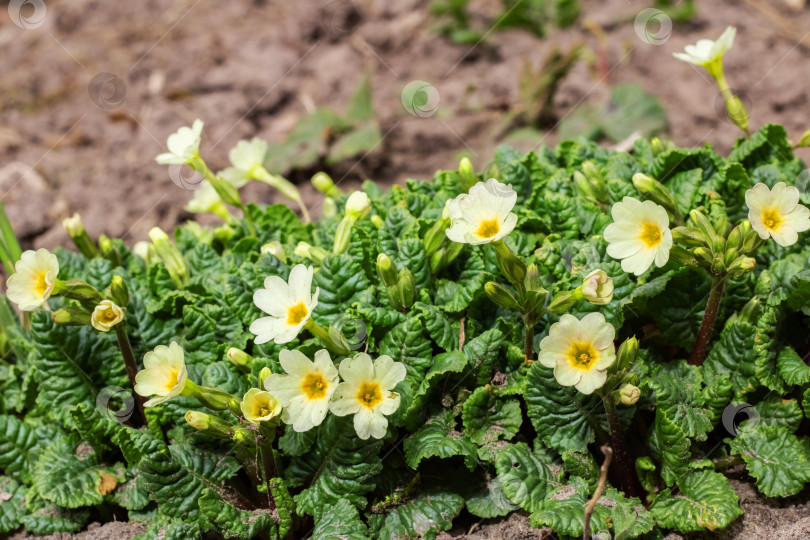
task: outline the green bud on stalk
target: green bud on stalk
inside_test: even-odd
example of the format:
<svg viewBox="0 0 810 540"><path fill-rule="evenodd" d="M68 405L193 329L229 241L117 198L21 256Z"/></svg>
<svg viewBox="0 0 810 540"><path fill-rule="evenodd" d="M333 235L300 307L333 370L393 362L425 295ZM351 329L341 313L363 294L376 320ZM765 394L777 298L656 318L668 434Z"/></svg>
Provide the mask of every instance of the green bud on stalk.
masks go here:
<svg viewBox="0 0 810 540"><path fill-rule="evenodd" d="M154 227L149 232L149 237L152 241L158 255L163 262L170 276L178 288L182 288L187 282L190 276L188 266L182 254L177 247L173 244L168 236L163 230L158 227Z"/></svg>
<svg viewBox="0 0 810 540"><path fill-rule="evenodd" d="M278 241L273 241L263 245L260 250L262 254L268 253L272 255L282 262L286 264L287 260L286 252L282 244Z"/></svg>
<svg viewBox="0 0 810 540"><path fill-rule="evenodd" d="M227 357L230 362L234 365L238 367L244 367L251 368L253 363L253 357L248 354L242 350L234 347L230 347L227 352Z"/></svg>
<svg viewBox="0 0 810 540"><path fill-rule="evenodd" d="M91 313L81 308L69 306L55 311L51 314L51 320L56 324L70 326L82 326L89 325L91 321Z"/></svg>
<svg viewBox="0 0 810 540"><path fill-rule="evenodd" d="M467 191L478 182L478 178L473 167L471 161L466 157L464 157L460 160L458 172L464 190Z"/></svg>
<svg viewBox="0 0 810 540"><path fill-rule="evenodd" d="M509 309L519 309L520 307L517 300L509 289L503 285L492 281L485 283L485 291L487 295L493 302L502 307Z"/></svg>
<svg viewBox="0 0 810 540"><path fill-rule="evenodd" d="M675 215L679 215L674 197L666 187L655 179L642 173L635 173L632 179L634 185L638 191L649 196L651 200L663 206L669 211Z"/></svg>
<svg viewBox="0 0 810 540"><path fill-rule="evenodd" d="M633 365L637 357L639 349L639 340L634 336L626 339L619 347L617 353L616 360L612 366L607 370L613 373L619 373L630 369Z"/></svg>
<svg viewBox="0 0 810 540"><path fill-rule="evenodd" d="M376 263L376 268L379 276L384 285L388 287L396 285L398 281L398 275L396 267L390 257L384 253L380 253L377 258Z"/></svg>
<svg viewBox="0 0 810 540"><path fill-rule="evenodd" d="M409 309L414 303L416 295L416 288L413 276L411 272L406 266L399 270L398 285L398 290L402 305L404 308Z"/></svg>
<svg viewBox="0 0 810 540"><path fill-rule="evenodd" d="M127 307L129 304L129 293L128 288L123 278L119 275L114 275L111 281L110 290L110 297L119 307Z"/></svg>
<svg viewBox="0 0 810 540"><path fill-rule="evenodd" d="M216 438L228 439L232 439L234 435L234 425L218 417L197 411L188 411L185 415L185 419L188 424L196 430Z"/></svg>
<svg viewBox="0 0 810 540"><path fill-rule="evenodd" d="M99 251L95 243L88 234L85 229L80 216L77 212L72 216L63 220L63 226L67 233L69 235L79 251L88 259L92 259L99 256Z"/></svg>
<svg viewBox="0 0 810 540"><path fill-rule="evenodd" d="M312 176L311 182L317 190L331 198L337 198L341 197L343 193L334 183L330 176L323 172L319 172Z"/></svg>

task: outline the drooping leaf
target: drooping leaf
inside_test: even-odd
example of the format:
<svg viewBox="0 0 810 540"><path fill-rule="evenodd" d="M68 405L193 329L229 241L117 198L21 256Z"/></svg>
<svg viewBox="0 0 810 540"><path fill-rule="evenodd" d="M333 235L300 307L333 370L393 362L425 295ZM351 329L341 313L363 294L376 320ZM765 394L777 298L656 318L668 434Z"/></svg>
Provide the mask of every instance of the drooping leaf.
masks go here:
<svg viewBox="0 0 810 540"><path fill-rule="evenodd" d="M417 432L405 439L403 446L406 462L411 468L416 469L422 460L430 457L447 458L455 456L462 456L468 469L473 470L477 463L477 450L466 434L457 431L454 411L445 411L432 416Z"/></svg>
<svg viewBox="0 0 810 540"><path fill-rule="evenodd" d="M746 462L749 474L755 478L758 489L770 497L782 497L797 494L810 479L810 445L806 438L799 439L784 427L764 425L757 425L753 427L741 428L738 432L738 436L732 440L730 445L733 452L740 454Z"/></svg>
<svg viewBox="0 0 810 540"><path fill-rule="evenodd" d="M464 505L464 499L459 495L447 492L432 493L421 494L380 514L373 514L369 516L369 530L371 538L422 538L429 540L435 539L439 531L450 529L453 520L459 513Z"/></svg>
<svg viewBox="0 0 810 540"><path fill-rule="evenodd" d="M548 494L559 484L547 466L538 456L533 453L525 443L519 443L508 446L500 452L495 463L501 488L508 498L528 512L535 512L541 510Z"/></svg>
<svg viewBox="0 0 810 540"><path fill-rule="evenodd" d="M723 475L709 470L694 470L679 479L677 486L665 491L658 495L650 508L650 512L659 526L683 533L703 530L716 531L724 528L742 514L737 495Z"/></svg>

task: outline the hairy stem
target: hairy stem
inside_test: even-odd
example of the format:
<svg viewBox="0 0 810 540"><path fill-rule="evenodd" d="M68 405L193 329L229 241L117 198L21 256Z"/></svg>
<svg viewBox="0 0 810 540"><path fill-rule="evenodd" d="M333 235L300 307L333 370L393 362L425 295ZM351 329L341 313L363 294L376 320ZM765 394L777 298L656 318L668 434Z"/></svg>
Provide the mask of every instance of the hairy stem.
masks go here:
<svg viewBox="0 0 810 540"><path fill-rule="evenodd" d="M138 370L134 354L126 331L125 324L123 322L114 326L119 347L122 353L129 381L133 388L134 400L136 405L135 416L135 428L146 424L146 419L144 409L144 398L134 391L136 382L135 380Z"/></svg>
<svg viewBox="0 0 810 540"><path fill-rule="evenodd" d="M524 361L526 365L530 365L533 361L534 326L532 323L527 321L525 325L525 340L524 345L525 349L525 359Z"/></svg>
<svg viewBox="0 0 810 540"><path fill-rule="evenodd" d="M603 392L601 395L610 429L613 451L621 490L629 497L637 497L643 501L645 494L637 476L634 465L628 453L625 442L617 411L616 404L609 392Z"/></svg>
<svg viewBox="0 0 810 540"><path fill-rule="evenodd" d="M698 366L702 364L705 358L713 332L715 323L719 310L720 303L724 293L726 276L722 275L715 275L713 278L712 286L700 328L688 362L691 365Z"/></svg>
<svg viewBox="0 0 810 540"><path fill-rule="evenodd" d="M274 430L271 434L266 430L260 428L261 436L259 444L259 448L262 464L262 473L264 477L264 481L267 492L268 506L271 511L276 510L276 503L272 493L271 480L278 476L272 445L274 438Z"/></svg>

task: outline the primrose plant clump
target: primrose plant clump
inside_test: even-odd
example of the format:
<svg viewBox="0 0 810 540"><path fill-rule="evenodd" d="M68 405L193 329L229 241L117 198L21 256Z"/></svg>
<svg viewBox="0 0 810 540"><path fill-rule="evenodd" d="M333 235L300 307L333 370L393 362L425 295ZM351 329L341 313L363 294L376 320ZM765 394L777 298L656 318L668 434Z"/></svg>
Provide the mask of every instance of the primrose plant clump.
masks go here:
<svg viewBox="0 0 810 540"><path fill-rule="evenodd" d="M21 251L6 218L2 218L2 260L10 275L1 309L0 533L23 528L33 534L77 531L93 520L143 522L146 538L198 538L206 534L231 538L432 538L454 526L523 512L533 527L551 529L559 538L662 538L666 533L722 530L743 513L725 472L745 470L761 493L773 499L798 494L810 480L808 331L810 327L810 197L806 191L806 169L780 125L766 125L748 136L748 114L725 84L720 59L734 38L731 30L716 45L700 43L682 57L705 66L722 86L730 116L746 134L726 157L707 147L688 150L660 140L636 140L630 152L614 151L582 139L524 154L501 146L491 169L478 174L466 159L455 169L384 191L371 181L347 194L322 172L312 179L324 198L322 217L312 222L295 185L265 169L266 142L242 141L230 154L233 167L214 174L199 153L203 122L179 129L157 161L172 167L190 166L203 180L188 208L219 215L224 223L209 228L190 221L169 234L157 228L130 250L120 239L90 238L77 215L64 223L78 250ZM254 179L274 186L301 210L245 203L238 188Z"/></svg>

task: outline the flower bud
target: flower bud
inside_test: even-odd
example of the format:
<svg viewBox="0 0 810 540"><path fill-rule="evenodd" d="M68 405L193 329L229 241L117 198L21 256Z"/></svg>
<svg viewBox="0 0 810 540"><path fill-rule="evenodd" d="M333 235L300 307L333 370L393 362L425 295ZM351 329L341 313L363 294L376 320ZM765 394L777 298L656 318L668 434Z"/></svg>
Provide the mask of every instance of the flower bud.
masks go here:
<svg viewBox="0 0 810 540"><path fill-rule="evenodd" d="M761 299L757 296L755 296L746 303L737 315L737 319L743 322L746 322L752 325L756 325L759 317L761 305Z"/></svg>
<svg viewBox="0 0 810 540"><path fill-rule="evenodd" d="M264 422L277 422L282 410L281 403L273 395L266 391L255 388L250 388L245 395L241 403L241 413L247 421L253 424L260 424Z"/></svg>
<svg viewBox="0 0 810 540"><path fill-rule="evenodd" d="M189 277L189 271L188 266L182 254L178 249L171 241L166 233L158 227L154 227L149 232L149 237L152 241L158 255L164 264L172 279L179 288L185 285Z"/></svg>
<svg viewBox="0 0 810 540"><path fill-rule="evenodd" d="M596 164L593 161L587 160L581 164L582 171L595 195L596 200L605 204L609 199L609 195L604 176Z"/></svg>
<svg viewBox="0 0 810 540"><path fill-rule="evenodd" d="M318 172L312 177L311 182L316 189L331 198L337 198L342 195L342 191L336 186L330 176L323 172Z"/></svg>
<svg viewBox="0 0 810 540"><path fill-rule="evenodd" d="M732 229L727 238L726 243L726 250L728 251L732 250L732 251L736 252L742 247L742 243L744 238L744 233L743 229L739 226Z"/></svg>
<svg viewBox="0 0 810 540"><path fill-rule="evenodd" d="M96 245L87 233L84 227L80 215L74 212L73 216L63 219L63 226L77 248L86 258L91 259L100 255Z"/></svg>
<svg viewBox="0 0 810 540"><path fill-rule="evenodd" d="M212 416L202 412L196 411L187 411L184 417L187 423L196 430L211 436L224 439L231 439L234 435L234 426L228 422L218 417Z"/></svg>
<svg viewBox="0 0 810 540"><path fill-rule="evenodd" d="M145 241L139 241L134 244L132 251L134 254L142 259L149 265L150 260L150 256L157 256L154 250L154 246L150 243Z"/></svg>
<svg viewBox="0 0 810 540"><path fill-rule="evenodd" d="M113 263L113 266L121 266L121 258L119 250L113 243L111 239L104 234L100 234L98 242L101 256Z"/></svg>
<svg viewBox="0 0 810 540"><path fill-rule="evenodd" d="M345 208L347 216L350 216L357 220L361 219L371 212L371 206L369 197L365 192L359 191L355 191L350 196L346 202Z"/></svg>
<svg viewBox="0 0 810 540"><path fill-rule="evenodd" d="M625 384L620 390L620 395L621 403L628 406L633 405L638 401L641 395L641 391L637 386L630 384Z"/></svg>
<svg viewBox="0 0 810 540"><path fill-rule="evenodd" d="M65 281L57 280L52 294L60 294L65 297L71 299L92 304L94 306L103 300L102 294L90 284L78 279L70 279Z"/></svg>
<svg viewBox="0 0 810 540"><path fill-rule="evenodd" d="M695 227L689 227L682 226L671 229L671 233L674 241L687 247L710 246L710 239L699 229Z"/></svg>
<svg viewBox="0 0 810 540"><path fill-rule="evenodd" d="M376 214L373 214L370 219L373 225L378 229L382 227L384 223L382 217Z"/></svg>
<svg viewBox="0 0 810 540"><path fill-rule="evenodd" d="M383 253L380 253L377 258L376 267L379 277L385 286L392 286L397 284L398 276L396 268L393 262L389 256Z"/></svg>
<svg viewBox="0 0 810 540"><path fill-rule="evenodd" d="M407 267L402 267L399 272L398 285L398 290L402 305L405 308L409 308L413 305L416 295L416 288L413 276L411 272Z"/></svg>
<svg viewBox="0 0 810 540"><path fill-rule="evenodd" d="M461 183L465 191L467 191L478 182L478 178L471 162L467 157L464 157L460 160L458 172Z"/></svg>
<svg viewBox="0 0 810 540"><path fill-rule="evenodd" d="M606 305L613 299L613 280L602 269L596 269L585 277L580 288L582 296L592 304L597 305Z"/></svg>
<svg viewBox="0 0 810 540"><path fill-rule="evenodd" d="M258 376L259 388L265 389L265 380L273 374L269 367L263 367L260 371Z"/></svg>
<svg viewBox="0 0 810 540"><path fill-rule="evenodd" d="M692 253L682 247L677 245L673 245L670 251L669 255L670 259L681 265L688 266L693 266L697 265L697 260L692 254Z"/></svg>
<svg viewBox="0 0 810 540"><path fill-rule="evenodd" d="M626 339L619 347L617 354L617 361L608 370L612 372L620 372L630 369L634 363L638 354L639 348L639 340L634 336Z"/></svg>
<svg viewBox="0 0 810 540"><path fill-rule="evenodd" d="M576 303L578 299L576 291L563 291L558 293L557 293L548 306L548 311L555 313L563 313L568 311L570 307Z"/></svg>
<svg viewBox="0 0 810 540"><path fill-rule="evenodd" d="M509 309L518 309L519 305L514 296L508 288L496 282L490 281L485 284L485 291L487 295L493 302L502 307Z"/></svg>
<svg viewBox="0 0 810 540"><path fill-rule="evenodd" d="M593 188L593 187L584 174L579 171L574 171L573 176L573 181L578 193L583 197L594 200L598 200L596 193Z"/></svg>
<svg viewBox="0 0 810 540"><path fill-rule="evenodd" d="M206 431L210 424L210 415L200 412L191 410L186 413L184 417L188 424L195 429L199 431Z"/></svg>
<svg viewBox="0 0 810 540"><path fill-rule="evenodd" d="M756 231L750 230L746 233L743 242L741 252L744 253L750 253L753 251L763 243L763 241L760 237ZM749 226L750 228L750 221Z"/></svg>
<svg viewBox="0 0 810 540"><path fill-rule="evenodd" d="M748 123L749 115L744 105L740 99L729 91L730 92L723 92L726 97L726 106L729 117L740 129L747 133L748 131Z"/></svg>
<svg viewBox="0 0 810 540"><path fill-rule="evenodd" d="M286 253L282 244L278 241L273 241L263 245L260 250L262 254L268 253L272 255L282 262L286 264L287 260Z"/></svg>
<svg viewBox="0 0 810 540"><path fill-rule="evenodd" d="M531 263L533 264L528 265L526 275L524 282L525 289L528 291L536 291L543 290L539 270L537 264Z"/></svg>
<svg viewBox="0 0 810 540"><path fill-rule="evenodd" d="M632 179L634 185L638 191L649 196L651 200L661 205L674 214L678 214L677 206L674 198L670 191L664 185L653 178L642 173L635 173Z"/></svg>
<svg viewBox="0 0 810 540"><path fill-rule="evenodd" d="M236 366L241 367L251 367L253 363L253 358L248 354L240 349L234 347L230 347L227 352L227 358L230 362Z"/></svg>
<svg viewBox="0 0 810 540"><path fill-rule="evenodd" d="M745 256L740 256L729 265L727 271L731 276L738 276L751 271L756 266L756 261L754 258Z"/></svg>
<svg viewBox="0 0 810 540"><path fill-rule="evenodd" d="M325 249L313 246L305 242L299 242L294 250L295 256L306 258L312 261L317 265L321 264L323 260L328 254Z"/></svg>
<svg viewBox="0 0 810 540"><path fill-rule="evenodd" d="M794 147L795 148L805 147L810 146L810 129L806 129L808 130L805 130L801 137L799 141Z"/></svg>
<svg viewBox="0 0 810 540"><path fill-rule="evenodd" d="M333 253L337 254L344 253L348 248L352 229L355 222L355 218L348 215L342 219L338 225L335 235L333 249Z"/></svg>
<svg viewBox="0 0 810 540"><path fill-rule="evenodd" d="M323 218L329 218L333 217L337 215L337 205L334 199L328 197L323 200L322 205L322 214Z"/></svg>
<svg viewBox="0 0 810 540"><path fill-rule="evenodd" d="M122 309L112 301L108 300L103 300L94 309L91 319L91 325L97 330L103 332L108 332L114 326L124 320L124 314Z"/></svg>
<svg viewBox="0 0 810 540"><path fill-rule="evenodd" d="M115 303L122 307L127 307L129 304L129 293L128 288L123 278L119 275L114 275L111 281L110 290L110 297Z"/></svg>
<svg viewBox="0 0 810 540"><path fill-rule="evenodd" d="M62 308L53 312L50 317L54 323L62 325L75 326L82 326L90 324L91 320L91 313L81 308L69 306L71 307Z"/></svg>
<svg viewBox="0 0 810 540"><path fill-rule="evenodd" d="M526 275L526 266L508 247L502 239L492 243L496 251L496 260L501 271L508 280L514 285L519 287L523 286Z"/></svg>
<svg viewBox="0 0 810 540"><path fill-rule="evenodd" d="M211 175L207 178L223 202L231 206L240 207L242 206L242 200L235 185L219 175Z"/></svg>

